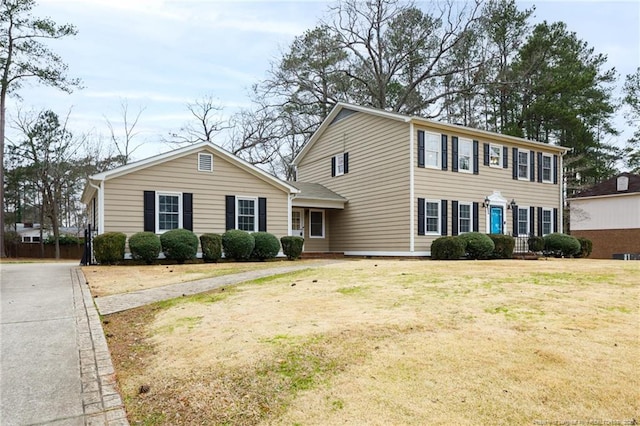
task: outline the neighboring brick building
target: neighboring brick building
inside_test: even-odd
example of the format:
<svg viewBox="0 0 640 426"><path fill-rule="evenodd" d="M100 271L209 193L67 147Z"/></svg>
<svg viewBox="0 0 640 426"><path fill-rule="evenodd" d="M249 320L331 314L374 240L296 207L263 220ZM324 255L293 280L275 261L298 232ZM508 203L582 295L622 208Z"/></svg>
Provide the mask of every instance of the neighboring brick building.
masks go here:
<svg viewBox="0 0 640 426"><path fill-rule="evenodd" d="M570 222L571 236L589 238L593 243L592 258L605 258L609 259L618 254L625 254L640 255L640 175L629 173L623 173L578 194L569 200L571 209Z"/></svg>

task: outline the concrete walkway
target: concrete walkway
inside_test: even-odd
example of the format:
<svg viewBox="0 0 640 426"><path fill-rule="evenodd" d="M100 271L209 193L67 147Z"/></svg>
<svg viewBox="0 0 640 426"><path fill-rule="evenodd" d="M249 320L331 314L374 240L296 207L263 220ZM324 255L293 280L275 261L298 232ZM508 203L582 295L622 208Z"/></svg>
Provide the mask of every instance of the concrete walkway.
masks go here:
<svg viewBox="0 0 640 426"><path fill-rule="evenodd" d="M105 425L113 426L128 425L121 398L117 391L112 363L97 311L77 264L43 263L39 264L0 264L0 424L4 426L23 425L49 425L60 426Z"/></svg>
<svg viewBox="0 0 640 426"><path fill-rule="evenodd" d="M191 295L204 292L225 286L253 280L270 276L314 268L344 261L345 260L326 260L316 263L296 264L246 272L215 277L201 280L169 285L132 292L96 298L95 303L101 315L105 315L122 311L173 298Z"/></svg>

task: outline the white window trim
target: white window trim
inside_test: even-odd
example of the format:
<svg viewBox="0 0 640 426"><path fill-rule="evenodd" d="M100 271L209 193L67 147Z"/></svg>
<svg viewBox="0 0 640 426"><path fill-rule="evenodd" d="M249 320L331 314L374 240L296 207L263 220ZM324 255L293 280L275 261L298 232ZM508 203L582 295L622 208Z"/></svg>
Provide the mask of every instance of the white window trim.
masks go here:
<svg viewBox="0 0 640 426"><path fill-rule="evenodd" d="M517 226L518 234L519 237L524 237L529 235L531 227L530 207L528 206L518 206L518 222ZM521 234L520 231L519 227L520 223L520 210L526 210L527 214L527 224L526 228L527 232L525 234Z"/></svg>
<svg viewBox="0 0 640 426"><path fill-rule="evenodd" d="M344 153L341 153L334 156L335 160L335 177L344 175ZM342 167L342 169L340 172L339 169L339 163Z"/></svg>
<svg viewBox="0 0 640 426"><path fill-rule="evenodd" d="M530 152L526 150L522 150L518 149L517 154L517 160L516 164L517 168L517 174L518 180L526 181L530 181L530 172L531 174L530 167ZM527 176L525 177L520 176L520 153L521 153L525 154L527 158L526 160Z"/></svg>
<svg viewBox="0 0 640 426"><path fill-rule="evenodd" d="M461 234L469 232L473 232L473 203L463 202L459 202L458 205L458 234ZM461 207L464 206L469 206L469 231L461 231L461 222L462 218L460 213L461 211Z"/></svg>
<svg viewBox="0 0 640 426"><path fill-rule="evenodd" d="M313 238L324 239L325 237L325 212L324 210L316 209L310 209L309 212L309 238ZM312 235L312 228L311 217L313 212L318 212L322 214L322 235L320 236L315 235L317 236Z"/></svg>
<svg viewBox="0 0 640 426"><path fill-rule="evenodd" d="M503 146L498 144L490 143L489 150L489 166L495 168L503 168ZM499 152L498 159L498 163L499 164L495 165L491 163L491 157L492 149L494 148L498 148L498 154Z"/></svg>
<svg viewBox="0 0 640 426"><path fill-rule="evenodd" d="M429 168L441 170L441 157L442 156L441 152L442 148L441 135L436 133L430 132L425 131L425 151L424 156L425 156L424 160L425 168ZM428 150L428 140L433 137L436 142L437 151ZM427 160L429 156L428 155L429 152L435 153L436 163L435 165L428 164Z"/></svg>
<svg viewBox="0 0 640 426"><path fill-rule="evenodd" d="M553 231L554 227L554 222L553 209L551 208L543 208L542 211L542 219L541 217L542 225L542 231L541 229L543 236L549 235L555 231ZM544 229L545 225L544 216L545 212L549 212L549 217L550 219L548 223L549 223L549 231L548 233L544 233Z"/></svg>
<svg viewBox="0 0 640 426"><path fill-rule="evenodd" d="M213 154L207 153L198 153L198 171L203 172L213 172ZM201 158L206 156L210 158L210 165L211 165L210 169L205 169L201 168L202 161Z"/></svg>
<svg viewBox="0 0 640 426"><path fill-rule="evenodd" d="M159 208L159 200L160 196L178 196L178 228L181 228L183 225L183 203L182 198L183 194L180 192L156 191L155 198L155 222L156 234L162 234L170 230L168 229L162 231L159 227L160 223L159 218L160 213Z"/></svg>
<svg viewBox="0 0 640 426"><path fill-rule="evenodd" d="M424 205L425 211L425 235L441 235L441 225L442 219L441 204L441 200L425 199L425 207ZM427 231L427 203L432 203L436 204L438 208L437 221L437 231Z"/></svg>
<svg viewBox="0 0 640 426"><path fill-rule="evenodd" d="M259 208L258 203L258 197L248 196L236 196L235 215L235 229L239 229L239 222L238 217L239 219L240 211L239 204L241 200L249 200L254 202L254 231L245 231L248 232L258 232L258 218L259 214L258 209Z"/></svg>
<svg viewBox="0 0 640 426"><path fill-rule="evenodd" d="M553 183L554 165L553 161L553 157L552 155L543 153L542 156L542 163L541 167L542 171L542 182L545 183ZM549 171L550 171L549 175L549 179L544 179L544 159L549 157L550 161L550 166Z"/></svg>
<svg viewBox="0 0 640 426"><path fill-rule="evenodd" d="M474 164L473 163L474 159L473 150L473 141L469 139L464 139L460 138L458 141L458 171L464 173L473 173ZM463 169L461 166L462 150L461 148L463 144L469 144L469 159L468 163L469 169Z"/></svg>

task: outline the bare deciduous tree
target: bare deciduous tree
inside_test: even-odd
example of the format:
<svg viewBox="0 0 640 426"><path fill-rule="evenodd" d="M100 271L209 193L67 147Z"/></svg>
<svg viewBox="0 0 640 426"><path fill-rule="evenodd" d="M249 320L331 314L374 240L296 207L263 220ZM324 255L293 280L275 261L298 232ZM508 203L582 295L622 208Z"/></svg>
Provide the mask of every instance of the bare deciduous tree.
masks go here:
<svg viewBox="0 0 640 426"><path fill-rule="evenodd" d="M105 120L110 133L110 138L118 153L121 165L125 165L131 161L131 157L135 151L144 144L140 143L134 146L133 139L140 133L135 130L142 113L145 109L144 107L140 107L134 117L130 118L129 113L128 100L123 100L120 105L121 106L123 133L119 134L110 120L105 115Z"/></svg>

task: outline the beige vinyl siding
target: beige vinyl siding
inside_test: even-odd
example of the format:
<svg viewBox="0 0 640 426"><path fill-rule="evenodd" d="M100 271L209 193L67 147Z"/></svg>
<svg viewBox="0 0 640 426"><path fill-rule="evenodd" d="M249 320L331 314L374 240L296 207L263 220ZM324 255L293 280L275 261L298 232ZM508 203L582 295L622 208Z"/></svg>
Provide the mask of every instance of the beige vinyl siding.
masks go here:
<svg viewBox="0 0 640 426"><path fill-rule="evenodd" d="M87 205L87 223L91 225L93 231L97 230L101 232L101 227L99 221L100 220L98 212L99 207L98 204L97 192ZM94 202L96 207L94 210Z"/></svg>
<svg viewBox="0 0 640 426"><path fill-rule="evenodd" d="M298 181L319 183L348 199L344 210L331 212L327 217L331 236L329 243L331 251L409 251L409 124L364 113L355 113L329 126L298 165ZM349 152L349 172L341 176L331 177L331 157L344 152Z"/></svg>
<svg viewBox="0 0 640 426"><path fill-rule="evenodd" d="M304 251L311 252L327 252L331 250L329 245L331 232L329 223L330 223L331 210L325 210L324 221L325 219L324 238L310 238L310 231L311 227L310 222L310 210L323 210L321 209L304 209L304 237L305 241L304 246Z"/></svg>
<svg viewBox="0 0 640 426"><path fill-rule="evenodd" d="M148 190L164 192L187 192L193 194L193 231L197 234L210 232L217 233L225 233L225 196L267 197L267 231L279 237L288 235L287 193L238 167L212 152L214 156L214 172L197 172L198 153L194 153L118 177L105 182L105 231L120 231L129 235L143 230L143 191Z"/></svg>
<svg viewBox="0 0 640 426"><path fill-rule="evenodd" d="M487 233L488 209L482 207L483 200L495 191L499 191L508 204L513 198L519 206L553 208L560 208L561 185L557 184L537 182L537 153L536 157L536 181L513 180L512 176L513 170L513 154L512 150L516 145L491 140L486 138L480 139L472 133L448 133L448 171L415 167L415 196L432 200L448 199L448 236L452 233L452 212L451 201L458 201L462 203L478 203L479 232ZM460 172L453 172L451 165L452 146L451 141L452 136L479 141L479 174ZM500 168L483 165L483 143L494 143L508 148L508 168ZM430 250L430 243L439 236L427 235L425 236L416 236L415 247L416 251ZM513 227L513 218L511 210L504 210L506 222L505 232L511 234ZM416 129L438 132L437 130L420 127ZM553 155L558 152L538 150L534 152L540 151ZM527 151L532 150L528 147L524 147ZM537 216L535 222L537 233Z"/></svg>

